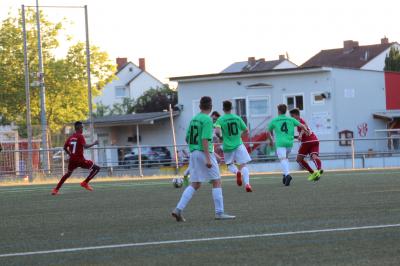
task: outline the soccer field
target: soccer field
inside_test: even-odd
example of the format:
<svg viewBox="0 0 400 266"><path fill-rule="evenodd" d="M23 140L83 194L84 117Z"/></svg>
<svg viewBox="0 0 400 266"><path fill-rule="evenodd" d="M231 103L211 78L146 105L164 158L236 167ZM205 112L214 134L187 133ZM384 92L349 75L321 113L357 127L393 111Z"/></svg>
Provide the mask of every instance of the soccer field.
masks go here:
<svg viewBox="0 0 400 266"><path fill-rule="evenodd" d="M254 193L247 193L236 185L232 177L223 177L223 186L226 212L238 216L234 221L215 221L210 185L205 185L194 197L185 211L186 223L177 223L170 215L183 190L173 188L170 180L107 182L93 182L94 192L85 191L77 184L65 184L59 196L50 196L52 185L43 185L0 187L1 220L0 225L0 265L217 265L225 264L234 265L398 265L400 261L400 170L386 170L385 171L327 172L318 183L307 182L305 174L294 175L294 179L290 187L283 187L280 175L255 176L252 180Z"/></svg>

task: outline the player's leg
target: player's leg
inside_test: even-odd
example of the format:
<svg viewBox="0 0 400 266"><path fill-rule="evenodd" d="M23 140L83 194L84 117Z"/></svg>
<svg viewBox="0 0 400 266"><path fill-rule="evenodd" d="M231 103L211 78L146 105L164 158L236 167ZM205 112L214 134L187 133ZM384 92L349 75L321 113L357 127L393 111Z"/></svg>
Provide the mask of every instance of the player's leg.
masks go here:
<svg viewBox="0 0 400 266"><path fill-rule="evenodd" d="M214 154L212 154L211 157L212 166L211 168L207 168L205 169L207 176L211 181L213 187L212 190L212 195L214 203L215 209L215 219L220 220L234 219L236 217L225 213L224 208L224 203L222 190L221 179L218 164Z"/></svg>
<svg viewBox="0 0 400 266"><path fill-rule="evenodd" d="M235 151L234 159L238 164L239 162L239 171L241 172L245 186L246 191L248 192L252 192L252 188L250 184L250 175L249 170L247 166L247 163L251 161L251 158L247 151L246 147L242 144L242 145L238 147Z"/></svg>
<svg viewBox="0 0 400 266"><path fill-rule="evenodd" d="M229 171L235 175L236 175L236 181L238 186L242 186L242 174L239 170L234 163L234 151L230 152L224 152L224 159L226 164Z"/></svg>
<svg viewBox="0 0 400 266"><path fill-rule="evenodd" d="M68 168L68 170L66 174L64 174L60 180L57 185L52 191L52 195L57 195L59 191L59 190L67 179L71 176L73 172L77 167L76 163L73 161L69 161Z"/></svg>
<svg viewBox="0 0 400 266"><path fill-rule="evenodd" d="M296 158L297 163L304 169L308 171L311 175L312 173L313 175L314 171L310 166L306 160L305 162L305 158L309 153L309 143L302 143L298 151L298 154Z"/></svg>
<svg viewBox="0 0 400 266"><path fill-rule="evenodd" d="M89 169L90 171L89 175L87 177L84 181L80 183L81 186L87 190L92 191L93 191L93 188L88 184L91 179L100 171L100 167L94 164L92 161L88 160L83 160L85 161L80 162L80 167L85 169Z"/></svg>
<svg viewBox="0 0 400 266"><path fill-rule="evenodd" d="M285 147L277 147L277 149L276 151L281 165L284 178L283 179L285 186L289 186L292 178L290 175L289 168L288 153L288 149Z"/></svg>
<svg viewBox="0 0 400 266"><path fill-rule="evenodd" d="M201 164L204 164L205 168L205 161L200 154L204 153L199 151L193 151L190 156L190 163L189 161L191 176L191 185L187 186L182 194L180 199L176 207L172 212L172 216L176 219L177 222L184 222L185 220L182 214L183 211L186 207L190 201L194 194L201 186L202 178L201 179L202 173L202 169Z"/></svg>

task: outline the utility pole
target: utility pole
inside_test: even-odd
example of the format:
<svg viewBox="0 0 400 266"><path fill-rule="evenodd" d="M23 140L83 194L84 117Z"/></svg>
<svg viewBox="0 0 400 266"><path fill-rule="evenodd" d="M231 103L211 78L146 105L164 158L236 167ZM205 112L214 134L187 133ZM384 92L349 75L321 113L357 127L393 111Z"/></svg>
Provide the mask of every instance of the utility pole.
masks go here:
<svg viewBox="0 0 400 266"><path fill-rule="evenodd" d="M88 18L88 12L87 5L84 6L85 16L85 22L86 42L86 56L87 72L88 92L88 99L89 115L90 135L91 143L95 142L94 141L94 132L93 117L92 96L91 80L90 55L89 33ZM92 148L91 152L92 160L94 160L94 151Z"/></svg>
<svg viewBox="0 0 400 266"><path fill-rule="evenodd" d="M47 127L46 111L45 94L44 71L43 65L42 52L41 37L40 24L40 20L39 5L38 0L36 0L36 8L37 30L38 48L39 66L39 70L38 77L40 85L40 95L41 117L42 141L43 168L46 173L50 172L49 171L49 152L48 148Z"/></svg>
<svg viewBox="0 0 400 266"><path fill-rule="evenodd" d="M26 103L26 117L27 129L28 143L27 147L28 151L28 159L26 163L25 163L27 171L29 182L33 182L32 163L32 130L31 123L30 100L30 93L29 74L29 70L27 52L27 37L26 30L25 11L25 7L26 6L22 5L22 15L23 37L24 54L25 80Z"/></svg>

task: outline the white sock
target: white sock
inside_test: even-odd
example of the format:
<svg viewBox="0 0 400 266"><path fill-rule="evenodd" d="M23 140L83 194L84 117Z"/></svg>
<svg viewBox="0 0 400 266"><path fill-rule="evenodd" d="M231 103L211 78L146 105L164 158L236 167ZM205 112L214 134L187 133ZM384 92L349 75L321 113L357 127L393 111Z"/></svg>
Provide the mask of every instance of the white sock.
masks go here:
<svg viewBox="0 0 400 266"><path fill-rule="evenodd" d="M180 210L183 210L187 205L191 199L194 194L196 190L190 185L185 189L185 190L182 195L180 201L178 203L176 208Z"/></svg>
<svg viewBox="0 0 400 266"><path fill-rule="evenodd" d="M190 173L190 168L189 167L185 170L184 175L184 176L188 176Z"/></svg>
<svg viewBox="0 0 400 266"><path fill-rule="evenodd" d="M238 171L238 169L235 164L229 164L228 166L228 170L234 174L236 174Z"/></svg>
<svg viewBox="0 0 400 266"><path fill-rule="evenodd" d="M214 202L215 208L215 213L218 214L224 213L224 206L223 199L222 188L213 188L212 190L212 194Z"/></svg>
<svg viewBox="0 0 400 266"><path fill-rule="evenodd" d="M283 174L286 176L287 175L289 175L289 163L288 159L281 159L281 165L283 170Z"/></svg>
<svg viewBox="0 0 400 266"><path fill-rule="evenodd" d="M242 176L243 176L243 180L245 184L245 185L249 184L249 171L247 167L243 167L241 170Z"/></svg>

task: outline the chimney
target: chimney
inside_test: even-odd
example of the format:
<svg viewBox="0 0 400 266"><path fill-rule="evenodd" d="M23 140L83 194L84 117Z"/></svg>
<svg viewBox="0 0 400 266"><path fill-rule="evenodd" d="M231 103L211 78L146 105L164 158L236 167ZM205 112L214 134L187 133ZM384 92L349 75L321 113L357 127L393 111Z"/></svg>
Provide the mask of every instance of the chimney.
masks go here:
<svg viewBox="0 0 400 266"><path fill-rule="evenodd" d="M343 46L345 54L346 52L350 52L355 48L359 46L359 45L358 41L348 40L347 40L343 42Z"/></svg>
<svg viewBox="0 0 400 266"><path fill-rule="evenodd" d="M250 66L254 66L256 64L256 60L255 57L248 57L248 63Z"/></svg>
<svg viewBox="0 0 400 266"><path fill-rule="evenodd" d="M279 55L279 61L282 61L286 59L285 56L286 55Z"/></svg>
<svg viewBox="0 0 400 266"><path fill-rule="evenodd" d="M118 58L120 57L116 58L117 70L118 71L122 69L122 67L124 67L127 63L127 58Z"/></svg>
<svg viewBox="0 0 400 266"><path fill-rule="evenodd" d="M381 39L381 44L389 44L389 40L385 35L385 37Z"/></svg>
<svg viewBox="0 0 400 266"><path fill-rule="evenodd" d="M139 67L142 71L146 71L145 60L145 58L139 58Z"/></svg>

